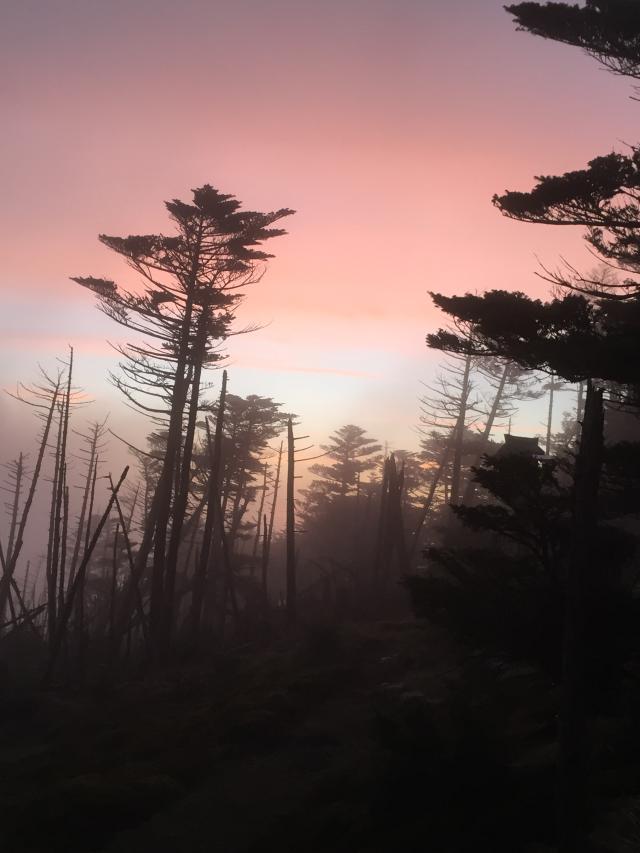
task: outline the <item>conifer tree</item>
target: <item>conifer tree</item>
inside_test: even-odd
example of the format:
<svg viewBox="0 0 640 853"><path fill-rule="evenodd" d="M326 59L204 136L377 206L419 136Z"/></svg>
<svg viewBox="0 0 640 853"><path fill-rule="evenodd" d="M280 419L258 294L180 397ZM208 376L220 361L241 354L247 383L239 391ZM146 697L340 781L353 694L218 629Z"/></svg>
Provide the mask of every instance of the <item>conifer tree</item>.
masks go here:
<svg viewBox="0 0 640 853"><path fill-rule="evenodd" d="M286 208L268 214L242 210L234 196L222 194L208 184L194 190L191 204L175 199L165 204L177 234L118 237L100 235L100 242L124 258L141 279L142 292L122 288L109 280L81 276L74 280L96 293L101 310L125 328L143 334L147 341L118 348L123 359L120 374L111 378L131 405L163 421L168 434L160 473L136 560L136 575L141 576L153 547L150 626L157 655L167 654L174 620L175 590L178 551L189 497L192 457L203 370L219 360L218 344L230 335L233 313L246 287L261 278L261 265L271 256L260 248L263 242L286 232L271 225L293 212Z"/></svg>
<svg viewBox="0 0 640 853"><path fill-rule="evenodd" d="M559 731L559 837L561 853L578 853L586 849L586 811L584 738L585 713L583 704L586 624L590 583L598 569L594 554L603 447L603 385L610 381L622 387L627 399L637 403L640 384L640 287L634 277L605 287L568 266L568 272L547 275L554 284L581 293L558 296L546 303L526 298L525 294L494 291L483 296L434 297L435 302L459 323L473 324L475 353L511 358L524 367L540 368L574 382L586 381L584 416L576 461L572 501L571 544L565 590L565 628L563 644L563 694ZM555 177L540 176L531 192L509 192L494 196L494 203L506 216L526 222L587 227L586 241L604 260L633 275L640 272L640 150L636 147L628 154L613 153L591 159L587 167ZM588 0L584 8L561 3L523 3L507 7L522 30L584 48L613 72L637 78L640 58L640 16L633 0ZM430 345L448 352L468 353L468 341L459 333L442 330L428 338Z"/></svg>
<svg viewBox="0 0 640 853"><path fill-rule="evenodd" d="M351 423L340 428L330 436L330 443L320 446L332 464L319 463L311 466L310 471L319 478L323 491L329 499L343 498L355 491L358 480L361 475L375 468L379 461L379 455L382 449L375 439L366 436L366 430Z"/></svg>

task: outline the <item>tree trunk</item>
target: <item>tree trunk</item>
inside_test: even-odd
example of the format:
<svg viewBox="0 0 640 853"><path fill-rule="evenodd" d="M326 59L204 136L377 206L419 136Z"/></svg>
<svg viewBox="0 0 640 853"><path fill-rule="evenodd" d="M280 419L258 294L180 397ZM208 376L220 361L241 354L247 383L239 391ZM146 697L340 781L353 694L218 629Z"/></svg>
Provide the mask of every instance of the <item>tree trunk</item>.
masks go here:
<svg viewBox="0 0 640 853"><path fill-rule="evenodd" d="M73 356L73 348L70 348L70 357L69 361L66 392L62 402L61 423L62 433L58 448L56 463L57 476L55 490L55 517L53 531L53 542L51 562L50 588L49 595L53 600L50 604L50 614L57 618L57 604L56 597L59 584L59 577L61 573L60 558L61 538L62 532L61 528L64 503L64 493L66 481L66 457L69 421L70 415L70 400L72 388ZM50 623L50 633L52 628Z"/></svg>
<svg viewBox="0 0 640 853"><path fill-rule="evenodd" d="M144 572L149 554L153 546L153 567L151 577L150 624L152 643L155 649L160 649L166 616L165 591L166 548L174 482L177 475L179 455L182 444L183 418L188 394L189 354L194 306L194 297L200 253L201 231L197 239L197 243L186 289L187 293L180 333L172 392L167 441L162 469L158 481L142 541L140 545L136 561L136 576L140 577Z"/></svg>
<svg viewBox="0 0 640 853"><path fill-rule="evenodd" d="M558 801L560 844L561 853L584 853L587 817L585 711L584 697L585 679L585 619L592 586L593 558L593 543L598 520L597 507L603 445L603 413L602 390L595 390L588 380L582 433L575 465L574 500L571 549L565 595L565 619L562 664L563 674L559 725L558 774Z"/></svg>
<svg viewBox="0 0 640 853"><path fill-rule="evenodd" d="M387 549L387 509L389 497L389 458L384 458L383 469L383 474L380 493L380 502L378 516L378 522L376 534L376 541L373 565L373 583L375 595L379 595L383 584L383 576L386 577L385 557Z"/></svg>
<svg viewBox="0 0 640 853"><path fill-rule="evenodd" d="M388 580L392 563L392 559L395 552L398 572L404 575L408 570L408 558L402 513L402 502L403 472L398 472L394 455L392 453L385 461L385 467L383 476L376 556L375 571L378 581L378 591L382 591Z"/></svg>
<svg viewBox="0 0 640 853"><path fill-rule="evenodd" d="M548 413L547 421L546 440L545 452L547 456L551 455L552 424L554 399L554 374L551 374Z"/></svg>
<svg viewBox="0 0 640 853"><path fill-rule="evenodd" d="M35 468L32 478L28 495L23 509L13 552L7 559L0 584L0 622L4 621L4 615L9 595L13 576L22 547L24 533L37 485L46 449L51 426L59 393L59 384L54 389L43 432Z"/></svg>
<svg viewBox="0 0 640 853"><path fill-rule="evenodd" d="M83 496L71 564L69 578L70 584L73 580L78 562L83 535L86 514L91 485L99 435L99 424L94 424L94 431L90 438L89 449L89 459L86 479L83 492Z"/></svg>
<svg viewBox="0 0 640 853"><path fill-rule="evenodd" d="M21 451L16 464L15 475L15 483L11 514L10 527L6 558L10 559L12 553L16 530L19 507L23 474L24 472L23 455Z"/></svg>
<svg viewBox="0 0 640 853"><path fill-rule="evenodd" d="M458 416L455 427L454 452L453 459L451 485L449 498L450 504L455 505L458 503L461 483L461 476L464 436L466 421L467 407L469 394L470 374L472 361L472 357L468 355L465 360L465 364L460 397L460 407Z"/></svg>
<svg viewBox="0 0 640 853"><path fill-rule="evenodd" d="M27 590L31 564L30 560L27 560L25 573L23 581L22 595L23 599L27 600Z"/></svg>
<svg viewBox="0 0 640 853"><path fill-rule="evenodd" d="M406 575L409 571L409 561L404 526L404 522L402 510L402 494L404 486L404 465L399 473L394 459L394 475L392 479L391 487L390 525L391 523L393 541L397 562L397 568L400 575Z"/></svg>
<svg viewBox="0 0 640 853"><path fill-rule="evenodd" d="M576 414L576 442L579 440L581 431L581 424L583 415L584 393L584 382L582 381L578 383Z"/></svg>
<svg viewBox="0 0 640 853"><path fill-rule="evenodd" d="M160 646L158 650L161 657L165 657L169 650L174 623L174 612L175 582L179 549L183 524L188 503L191 473L191 464L199 400L199 392L202 366L205 355L205 344L209 318L208 312L203 311L199 320L195 353L196 361L193 369L188 419L183 448L178 489L174 503L174 511L165 569L166 574L163 592L163 618L160 630Z"/></svg>
<svg viewBox="0 0 640 853"><path fill-rule="evenodd" d="M57 601L57 589L54 556L55 529L57 516L58 483L61 477L61 469L60 465L64 410L64 398L60 410L60 417L58 425L54 463L54 470L49 513L49 521L46 566L47 598L47 629L49 642L52 642L55 629Z"/></svg>
<svg viewBox="0 0 640 853"><path fill-rule="evenodd" d="M134 573L135 565L129 533L133 511L130 516L127 524L125 522L120 502L116 494L115 503L118 515L118 521L122 531L126 549L130 572L129 582L134 586L136 603L143 637L147 651L149 650L149 641L147 621L144 609L141 589L137 578ZM121 635L118 631L114 622L114 628L116 643L119 643ZM109 475L109 482L112 494L114 491L114 485L111 475ZM115 621L115 601L114 603L114 619ZM137 493L134 499L134 505L137 498Z"/></svg>
<svg viewBox="0 0 640 853"><path fill-rule="evenodd" d="M74 604L75 596L83 583L89 562L105 523L108 517L119 490L127 475L129 469L127 465L123 471L111 495L106 508L99 522L79 567L73 584L71 584L66 597L63 610L60 614L43 680L47 685L54 672L61 645L66 636L67 626Z"/></svg>
<svg viewBox="0 0 640 853"><path fill-rule="evenodd" d="M418 543L420 534L425 521L432 506L437 488L447 464L452 447L454 435L452 433L443 451L440 462L430 485L429 492L413 535L409 550L409 559L413 559Z"/></svg>
<svg viewBox="0 0 640 853"><path fill-rule="evenodd" d="M294 440L292 418L288 419L287 434L287 484L286 507L286 612L287 622L290 626L296 623L296 566L295 543L295 515L294 492L295 471Z"/></svg>
<svg viewBox="0 0 640 853"><path fill-rule="evenodd" d="M490 436L502 399L510 365L505 364L501 378L493 400L491 408L481 436L481 451L475 458L471 467L477 467L481 462L489 442ZM462 498L462 504L468 504L471 500L474 494L475 487L472 474L470 472Z"/></svg>
<svg viewBox="0 0 640 853"><path fill-rule="evenodd" d="M262 544L261 567L261 587L264 607L266 611L268 603L268 528L266 512L263 516L263 531Z"/></svg>
<svg viewBox="0 0 640 853"><path fill-rule="evenodd" d="M233 568L232 556L227 535L225 529L220 500L216 497L215 509L218 514L221 550L224 569L223 580L223 586L218 621L219 635L221 642L224 636L226 625L226 614L227 598L231 601L233 619L236 632L239 627L239 611L235 587L235 579Z"/></svg>
<svg viewBox="0 0 640 853"><path fill-rule="evenodd" d="M78 593L76 597L75 616L76 627L78 638L79 660L80 670L84 671L84 627L85 615L84 611L85 597L85 578L83 577L78 589ZM91 526L93 514L99 457L95 457L89 502L89 509L85 532L85 542L83 555L86 555L91 541ZM73 583L75 583L75 574L74 579Z"/></svg>
<svg viewBox="0 0 640 853"><path fill-rule="evenodd" d="M109 662L112 668L114 664L117 656L116 629L115 612L116 606L117 584L118 556L118 542L120 523L117 521L114 535L112 557L112 565L109 604Z"/></svg>
<svg viewBox="0 0 640 853"><path fill-rule="evenodd" d="M58 613L62 606L65 592L66 570L67 548L68 525L69 509L69 488L66 481L67 466L65 462L63 469L64 495L63 504L62 534L58 585L58 594L59 598Z"/></svg>
<svg viewBox="0 0 640 853"><path fill-rule="evenodd" d="M253 544L251 566L251 575L254 576L256 567L258 546L261 535L261 520L262 520L264 504L266 499L268 470L268 464L265 462L264 469L263 484L256 525L256 532Z"/></svg>
<svg viewBox="0 0 640 853"><path fill-rule="evenodd" d="M267 579L271 547L279 487L281 469L281 465L283 454L283 442L281 441L279 450L271 509L270 514L267 538L265 544L266 548L263 549L262 562L263 591L265 598L267 602Z"/></svg>
<svg viewBox="0 0 640 853"><path fill-rule="evenodd" d="M207 439L210 462L210 470L207 491L207 509L202 543L199 555L199 560L194 573L191 608L192 631L195 639L199 635L205 594L210 604L215 598L215 589L211 589L215 581L208 577L208 570L210 563L211 547L216 517L216 502L219 502L219 488L222 454L222 444L224 417L224 412L226 403L227 371L223 371L213 447L211 443L207 424Z"/></svg>

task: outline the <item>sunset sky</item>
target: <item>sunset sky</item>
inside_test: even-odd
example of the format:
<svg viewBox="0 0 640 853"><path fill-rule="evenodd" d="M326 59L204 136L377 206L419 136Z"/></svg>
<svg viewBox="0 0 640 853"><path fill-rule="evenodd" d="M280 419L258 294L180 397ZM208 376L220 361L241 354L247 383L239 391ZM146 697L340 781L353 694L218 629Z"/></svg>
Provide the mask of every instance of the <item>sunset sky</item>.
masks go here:
<svg viewBox="0 0 640 853"><path fill-rule="evenodd" d="M93 274L130 282L124 265L97 242L97 234L149 233L169 230L162 202L208 182L254 209L295 208L286 236L272 243L276 256L261 283L249 291L237 324L264 324L263 330L228 341L230 391L271 396L299 414L306 429L318 443L342 423L356 422L393 447L415 447L421 383L432 378L440 356L425 349L424 336L439 324L427 291L459 292L504 287L542 295L546 289L535 274L539 260L554 266L561 255L587 270L594 265L576 230L519 224L505 219L490 205L493 192L530 188L534 175L562 173L635 139L637 114L629 100L630 88L576 50L519 33L497 0L154 0L4 0L0 39L3 171L1 249L2 290L0 383L6 388L35 377L38 362L52 365L70 342L76 348L78 380L97 401L89 418L110 410L117 429L138 440L147 424L127 411L104 377L117 362L105 339L122 340L122 332L96 311L92 297L70 281L68 276ZM5 394L0 402L6 458L22 446L24 413ZM521 430L536 431L542 414L526 410Z"/></svg>

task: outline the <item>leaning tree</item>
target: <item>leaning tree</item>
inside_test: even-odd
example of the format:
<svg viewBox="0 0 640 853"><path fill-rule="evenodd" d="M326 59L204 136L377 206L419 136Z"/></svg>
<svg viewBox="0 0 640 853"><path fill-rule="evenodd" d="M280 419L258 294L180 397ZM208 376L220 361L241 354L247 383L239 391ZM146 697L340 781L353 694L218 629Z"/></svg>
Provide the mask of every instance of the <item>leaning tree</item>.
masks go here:
<svg viewBox="0 0 640 853"><path fill-rule="evenodd" d="M234 312L247 286L258 281L263 273L263 262L272 257L260 248L265 241L286 232L271 225L294 212L285 208L268 213L242 210L238 199L206 185L193 191L191 204L175 199L165 204L176 233L169 237L161 234L121 237L100 235L100 242L124 258L139 277L141 287L130 290L108 280L81 276L73 280L95 292L101 310L121 325L144 336L144 341L117 347L122 358L120 373L111 378L130 404L162 422L166 433L164 456L135 563L133 585L143 576L153 547L153 566L151 575L150 628L155 652L163 654L168 650L174 617L176 566L190 488L191 464L200 398L203 370L220 360L219 345L230 335Z"/></svg>

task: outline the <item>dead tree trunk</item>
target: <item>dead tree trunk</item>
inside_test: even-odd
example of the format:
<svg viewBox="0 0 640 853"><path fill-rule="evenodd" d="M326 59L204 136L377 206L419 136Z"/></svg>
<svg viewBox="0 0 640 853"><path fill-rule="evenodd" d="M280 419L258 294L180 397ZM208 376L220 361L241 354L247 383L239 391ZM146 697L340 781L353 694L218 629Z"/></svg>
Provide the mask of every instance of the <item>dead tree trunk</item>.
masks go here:
<svg viewBox="0 0 640 853"><path fill-rule="evenodd" d="M389 484L389 459L385 458L383 465L383 475L380 494L380 501L373 568L373 579L374 593L379 594L382 583L383 566L387 548L386 542L387 536L387 528L386 524Z"/></svg>
<svg viewBox="0 0 640 853"><path fill-rule="evenodd" d="M264 504L266 499L268 470L268 465L265 461L264 470L262 492L257 516L256 529L253 545L251 565L251 575L253 576L255 572L257 560L257 554L258 546L261 534L261 520L262 520Z"/></svg>
<svg viewBox="0 0 640 853"><path fill-rule="evenodd" d="M130 572L129 582L131 583L134 589L136 605L140 622L143 637L147 651L149 651L149 641L147 620L145 615L141 589L138 579L134 573L135 566L129 533L133 511L130 515L128 523L125 523L121 505L119 499L116 495L114 500L118 515L118 520L123 536L125 544ZM114 491L114 484L111 475L109 475L109 482L112 494ZM119 642L121 636L114 627L116 642ZM134 500L134 505L137 498L137 491ZM114 603L114 621L115 619L115 601Z"/></svg>
<svg viewBox="0 0 640 853"><path fill-rule="evenodd" d="M87 436L89 443L89 456L87 472L84 488L80 514L76 534L69 575L69 582L72 583L77 566L83 539L84 528L89 496L90 494L95 462L102 425L95 423L91 435Z"/></svg>
<svg viewBox="0 0 640 853"><path fill-rule="evenodd" d="M471 467L477 467L481 463L483 455L488 445L492 429L496 419L502 399L509 371L509 365L505 364L492 404L491 408L480 439L481 445L481 451L476 456ZM462 498L462 503L466 504L471 501L475 490L472 473L470 472Z"/></svg>
<svg viewBox="0 0 640 853"><path fill-rule="evenodd" d="M385 461L383 479L375 567L378 592L382 592L389 579L395 554L397 572L401 574L408 574L409 562L409 555L407 550L402 511L402 495L404 475L404 470L398 472L395 458L392 453Z"/></svg>
<svg viewBox="0 0 640 853"><path fill-rule="evenodd" d="M20 608L20 614L16 614L11 595L9 595L9 601L11 617L11 623L15 623L18 620L23 619L29 622L30 626L40 640L40 636L35 625L32 621L22 595L16 583L14 578L11 578L11 588L16 595L17 602ZM7 563L2 545L0 542L0 568L6 573ZM0 626L0 631L3 629Z"/></svg>
<svg viewBox="0 0 640 853"><path fill-rule="evenodd" d="M24 471L23 455L21 451L18 458L15 462L13 473L14 479L14 485L9 536L7 548L7 557L11 556L15 537L21 492L22 482Z"/></svg>
<svg viewBox="0 0 640 853"><path fill-rule="evenodd" d="M60 614L44 675L44 683L48 684L55 670L59 652L67 632L67 625L74 606L74 600L79 588L83 584L88 565L105 523L110 513L119 490L126 477L129 469L127 465L123 471L111 495L106 508L98 524L78 569L76 576L67 593L63 610Z"/></svg>
<svg viewBox="0 0 640 853"><path fill-rule="evenodd" d="M64 494L63 503L62 534L61 543L60 562L58 576L58 601L59 599L58 613L64 600L66 574L67 544L69 507L69 488L66 482L67 463L64 464L63 471Z"/></svg>
<svg viewBox="0 0 640 853"><path fill-rule="evenodd" d="M59 385L56 385L52 393L52 397L48 411L35 467L30 486L29 492L22 513L16 536L15 545L12 553L8 555L0 584L0 622L4 620L4 615L11 587L11 582L22 547L24 534L31 507L36 490L44 456L46 451L49 434L59 394Z"/></svg>
<svg viewBox="0 0 640 853"><path fill-rule="evenodd" d="M78 642L79 648L81 669L83 669L84 641L84 628L85 614L84 610L85 598L85 578L83 577L76 597L75 614L75 624L78 635ZM89 503L89 508L85 532L84 554L86 555L91 539L91 528L95 495L99 459L96 455L93 471Z"/></svg>
<svg viewBox="0 0 640 853"><path fill-rule="evenodd" d="M456 421L454 437L454 451L453 456L451 486L449 500L452 505L458 504L460 494L464 437L470 388L470 377L472 362L472 358L469 354L465 360L460 399L459 413Z"/></svg>
<svg viewBox="0 0 640 853"><path fill-rule="evenodd" d="M57 619L57 589L60 585L60 577L61 572L60 559L62 528L62 518L64 510L64 497L66 481L67 453L67 446L72 386L73 362L73 348L70 348L66 393L63 398L61 408L61 432L56 459L56 467L57 475L54 488L55 496L55 514L53 530L53 540L50 571L50 587L49 591L50 603L50 615ZM50 638L52 638L52 633L53 628L50 621Z"/></svg>
<svg viewBox="0 0 640 853"><path fill-rule="evenodd" d="M30 572L31 561L27 560L25 572L22 589L22 595L23 599L27 600L27 590Z"/></svg>
<svg viewBox="0 0 640 853"><path fill-rule="evenodd" d="M262 544L261 567L261 584L263 603L266 609L268 602L268 531L267 518L266 513L263 516L263 531Z"/></svg>
<svg viewBox="0 0 640 853"><path fill-rule="evenodd" d="M263 550L262 570L263 584L263 593L265 597L265 601L267 601L267 579L275 516L279 491L280 476L283 453L283 443L281 440L278 456L275 478L273 497L272 502L269 521L268 533L266 541L266 551Z"/></svg>
<svg viewBox="0 0 640 853"><path fill-rule="evenodd" d="M239 625L239 610L235 587L235 580L231 549L225 528L219 497L216 497L215 510L219 515L219 526L221 550L224 570L223 577L223 588L220 603L221 605L218 620L219 638L223 640L226 626L227 598L231 601L234 626L237 632Z"/></svg>
<svg viewBox="0 0 640 853"><path fill-rule="evenodd" d="M109 653L109 660L111 667L115 663L117 652L115 611L116 607L117 585L118 559L118 540L119 536L120 522L117 522L114 535L112 557L112 565L109 602L109 637L108 641Z"/></svg>
<svg viewBox="0 0 640 853"><path fill-rule="evenodd" d="M391 484L390 522L392 533L392 539L396 556L398 572L402 575L408 574L409 564L402 509L402 496L404 485L404 465L399 473L394 459L393 467L394 471Z"/></svg>
<svg viewBox="0 0 640 853"><path fill-rule="evenodd" d="M292 417L289 417L287 428L287 483L286 506L286 612L287 622L291 627L296 621L296 567L295 542L295 511L294 496L295 474L295 452Z"/></svg>
<svg viewBox="0 0 640 853"><path fill-rule="evenodd" d="M47 596L47 628L49 641L52 642L55 629L57 606L57 589L54 556L54 543L56 538L55 527L58 522L57 515L58 483L61 478L61 470L60 466L64 411L64 396L59 407L60 416L58 425L54 463L54 470L49 511L49 521L46 566Z"/></svg>

